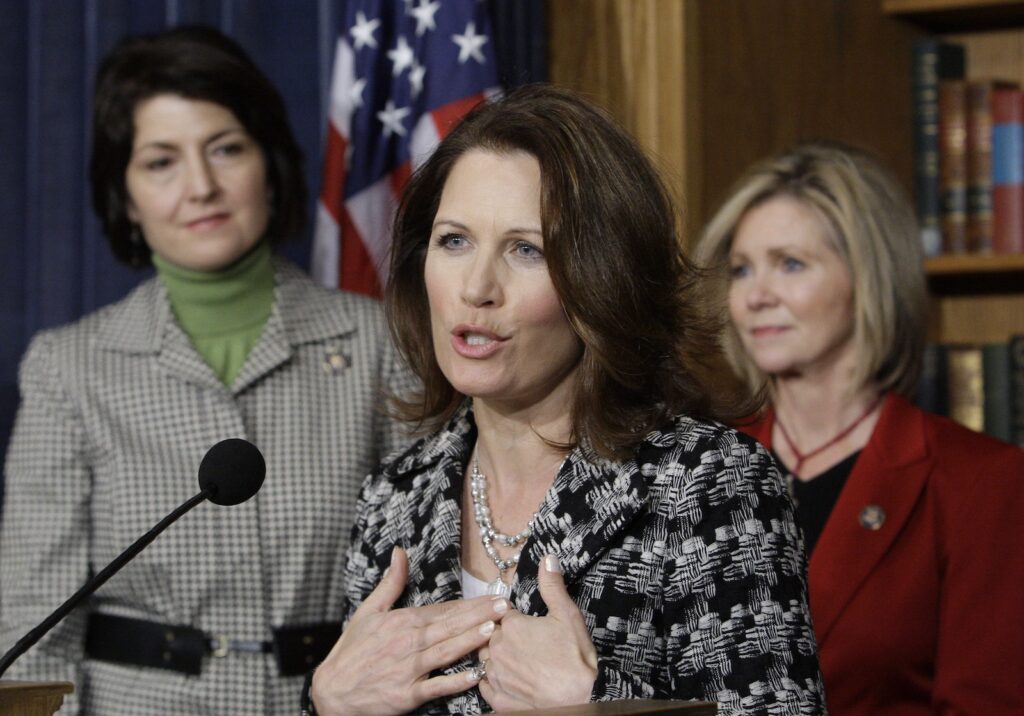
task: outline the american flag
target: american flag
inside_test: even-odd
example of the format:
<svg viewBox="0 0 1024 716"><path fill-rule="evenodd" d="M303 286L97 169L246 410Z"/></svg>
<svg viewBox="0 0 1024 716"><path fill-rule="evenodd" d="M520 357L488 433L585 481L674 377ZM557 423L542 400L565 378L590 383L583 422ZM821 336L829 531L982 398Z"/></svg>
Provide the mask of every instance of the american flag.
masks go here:
<svg viewBox="0 0 1024 716"><path fill-rule="evenodd" d="M344 32L337 41L321 193L317 212L312 264L313 275L324 284L378 296L385 282L391 225L400 192L413 170L426 158L451 127L473 106L499 90L488 6L477 0L348 0Z"/></svg>

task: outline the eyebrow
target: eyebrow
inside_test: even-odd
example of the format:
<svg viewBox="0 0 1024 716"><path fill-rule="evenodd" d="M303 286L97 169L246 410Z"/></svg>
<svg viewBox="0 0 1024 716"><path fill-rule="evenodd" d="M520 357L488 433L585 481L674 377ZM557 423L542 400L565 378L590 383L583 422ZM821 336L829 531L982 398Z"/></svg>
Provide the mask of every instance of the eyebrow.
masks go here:
<svg viewBox="0 0 1024 716"><path fill-rule="evenodd" d="M178 148L178 144L174 142L164 141L158 139L141 144L133 148L133 152L149 148L165 150L173 150ZM235 133L246 134L245 128L237 127L230 127L217 132L203 140L202 144L206 145L217 141L231 134Z"/></svg>
<svg viewBox="0 0 1024 716"><path fill-rule="evenodd" d="M440 225L447 225L464 232L471 233L469 227L456 220L442 218L434 222L431 230L437 230ZM503 233L507 234L531 234L543 237L543 233L541 229L536 228L514 227Z"/></svg>

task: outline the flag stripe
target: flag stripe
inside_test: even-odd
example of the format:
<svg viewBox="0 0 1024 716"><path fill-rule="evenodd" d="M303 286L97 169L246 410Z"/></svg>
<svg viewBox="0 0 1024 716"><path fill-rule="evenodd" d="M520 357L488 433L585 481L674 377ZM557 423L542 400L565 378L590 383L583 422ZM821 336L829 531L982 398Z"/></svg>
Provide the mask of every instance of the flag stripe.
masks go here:
<svg viewBox="0 0 1024 716"><path fill-rule="evenodd" d="M390 232L398 199L411 174L468 110L498 90L490 18L485 4L471 0L347 0L344 33L338 38L331 88L329 116L313 252L313 274L327 284L378 296L385 283Z"/></svg>

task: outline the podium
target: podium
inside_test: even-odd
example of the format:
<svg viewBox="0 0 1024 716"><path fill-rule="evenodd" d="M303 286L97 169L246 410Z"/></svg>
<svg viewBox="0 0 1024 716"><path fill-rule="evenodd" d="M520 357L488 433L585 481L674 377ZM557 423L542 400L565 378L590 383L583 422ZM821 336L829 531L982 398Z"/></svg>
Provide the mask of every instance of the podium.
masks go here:
<svg viewBox="0 0 1024 716"><path fill-rule="evenodd" d="M539 716L642 716L647 714L662 716L717 716L717 704L709 702L651 700L620 700L618 701L602 702L543 709L539 709L517 712L522 715Z"/></svg>
<svg viewBox="0 0 1024 716"><path fill-rule="evenodd" d="M50 716L58 711L63 703L65 695L73 692L73 685L68 682L44 682L0 681L0 716Z"/></svg>
<svg viewBox="0 0 1024 716"><path fill-rule="evenodd" d="M669 716L717 716L717 707L714 703L652 700L622 700L526 711L520 714L535 716L641 716L646 715ZM53 716L61 706L65 695L74 691L70 682L42 682L0 681L0 716Z"/></svg>

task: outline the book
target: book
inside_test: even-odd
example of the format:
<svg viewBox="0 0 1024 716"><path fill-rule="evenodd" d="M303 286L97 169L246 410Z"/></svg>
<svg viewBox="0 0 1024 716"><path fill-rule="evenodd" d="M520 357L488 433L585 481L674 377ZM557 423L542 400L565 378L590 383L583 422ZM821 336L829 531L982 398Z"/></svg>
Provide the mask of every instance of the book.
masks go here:
<svg viewBox="0 0 1024 716"><path fill-rule="evenodd" d="M1009 375L1011 422L1011 441L1024 449L1024 335L1014 335L1009 342Z"/></svg>
<svg viewBox="0 0 1024 716"><path fill-rule="evenodd" d="M948 345L947 350L947 368L949 417L963 425L978 432L984 432L983 352L981 346L967 345Z"/></svg>
<svg viewBox="0 0 1024 716"><path fill-rule="evenodd" d="M1003 254L1024 252L1024 91L1012 88L995 88L992 93L992 118L993 252Z"/></svg>
<svg viewBox="0 0 1024 716"><path fill-rule="evenodd" d="M1010 376L1011 348L1009 343L985 344L982 349L982 359L984 418L984 432L1006 442L1012 442L1013 436Z"/></svg>
<svg viewBox="0 0 1024 716"><path fill-rule="evenodd" d="M988 81L972 81L967 83L967 128L966 132L967 154L967 250L972 253L992 253L992 106L992 93L996 83Z"/></svg>
<svg viewBox="0 0 1024 716"><path fill-rule="evenodd" d="M938 87L941 80L963 79L965 75L965 51L962 45L940 41L934 38L926 38L915 41L912 52L912 108L913 122L915 203L920 224L922 245L926 255L933 256L941 252L939 176L938 108Z"/></svg>
<svg viewBox="0 0 1024 716"><path fill-rule="evenodd" d="M944 80L939 83L939 163L940 219L943 253L951 254L966 253L968 249L967 238L967 83L962 80Z"/></svg>
<svg viewBox="0 0 1024 716"><path fill-rule="evenodd" d="M934 414L944 416L948 415L948 403L947 396L948 390L946 345L939 343L929 343L925 347L922 359L922 365L916 395L916 403L921 409Z"/></svg>

